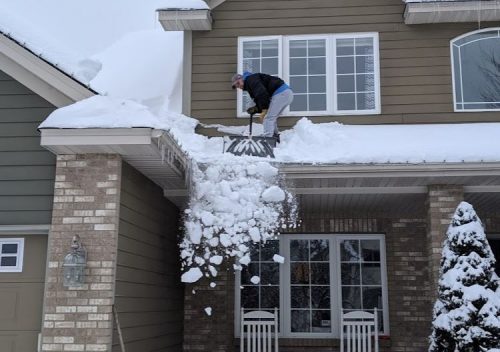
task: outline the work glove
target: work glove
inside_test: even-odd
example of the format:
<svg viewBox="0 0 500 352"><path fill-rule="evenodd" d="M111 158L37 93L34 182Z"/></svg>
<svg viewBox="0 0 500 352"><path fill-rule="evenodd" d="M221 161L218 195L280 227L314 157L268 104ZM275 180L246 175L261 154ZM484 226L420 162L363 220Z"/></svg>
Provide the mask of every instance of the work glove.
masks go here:
<svg viewBox="0 0 500 352"><path fill-rule="evenodd" d="M251 107L247 109L247 113L251 115L255 114L259 112L259 110L257 106L252 106L254 107Z"/></svg>
<svg viewBox="0 0 500 352"><path fill-rule="evenodd" d="M263 109L261 113L260 114L259 118L260 122L263 122L267 115L268 110L267 109Z"/></svg>

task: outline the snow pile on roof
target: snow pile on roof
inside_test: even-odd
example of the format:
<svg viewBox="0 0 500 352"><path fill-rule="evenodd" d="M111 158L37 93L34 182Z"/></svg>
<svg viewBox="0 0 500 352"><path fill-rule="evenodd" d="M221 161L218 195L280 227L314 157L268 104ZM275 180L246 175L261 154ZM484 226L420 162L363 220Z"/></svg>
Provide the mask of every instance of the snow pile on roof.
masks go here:
<svg viewBox="0 0 500 352"><path fill-rule="evenodd" d="M205 277L216 277L221 263L230 258L236 258L235 270L240 270L242 265L248 265L250 261L250 250L254 245L263 243L275 237L283 227L294 226L296 218L296 208L293 196L278 186L278 170L267 162L252 162L248 160L235 158L231 161L227 158L218 162L213 162L208 166L200 166L194 169L193 182L190 204L185 216L185 235L180 245L184 272L181 281L190 283L198 281L202 272Z"/></svg>
<svg viewBox="0 0 500 352"><path fill-rule="evenodd" d="M495 259L487 240L481 222L470 203L462 202L457 208L447 232L447 237L443 245L438 295L438 299L434 307L433 332L429 351L434 352L446 350L463 351L472 350L483 351L500 347L500 289L498 277L495 273Z"/></svg>
<svg viewBox="0 0 500 352"><path fill-rule="evenodd" d="M201 0L167 0L166 3L160 10L164 9L187 10L198 10L209 9L209 7L205 1Z"/></svg>
<svg viewBox="0 0 500 352"><path fill-rule="evenodd" d="M150 31L140 31L127 34L103 52L92 57L93 61L99 62L103 67L100 71L90 82L90 86L105 95L117 98L133 99L149 107L155 112L168 109L174 111L179 111L181 107L173 105L182 99L168 99L176 94L182 79L180 70L182 59L182 33L178 32Z"/></svg>
<svg viewBox="0 0 500 352"><path fill-rule="evenodd" d="M39 28L34 28L32 23L17 15L11 11L8 2L0 2L0 32L11 38L43 59L57 67L78 81L86 85L97 73L100 69L100 63L90 59L86 59L75 54L76 50L71 50L68 46L58 42L51 36ZM63 46L66 50L62 50Z"/></svg>

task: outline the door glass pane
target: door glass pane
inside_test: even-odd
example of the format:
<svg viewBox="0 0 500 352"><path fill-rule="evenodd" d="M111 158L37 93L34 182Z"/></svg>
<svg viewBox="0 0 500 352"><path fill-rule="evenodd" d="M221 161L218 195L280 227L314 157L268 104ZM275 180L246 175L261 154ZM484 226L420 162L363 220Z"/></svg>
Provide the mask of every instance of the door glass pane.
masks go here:
<svg viewBox="0 0 500 352"><path fill-rule="evenodd" d="M338 106L339 110L355 110L356 104L356 100L355 94L338 94Z"/></svg>
<svg viewBox="0 0 500 352"><path fill-rule="evenodd" d="M290 59L290 75L307 75L307 59L303 58L294 58Z"/></svg>
<svg viewBox="0 0 500 352"><path fill-rule="evenodd" d="M337 56L354 55L354 39L337 39L336 44L336 46Z"/></svg>
<svg viewBox="0 0 500 352"><path fill-rule="evenodd" d="M357 110L370 110L375 108L375 97L374 93L358 93L356 97L357 106Z"/></svg>
<svg viewBox="0 0 500 352"><path fill-rule="evenodd" d="M327 98L326 94L311 94L313 95L309 95L309 111L322 111L326 110L327 102Z"/></svg>
<svg viewBox="0 0 500 352"><path fill-rule="evenodd" d="M354 58L352 57L338 57L337 60L337 73L340 74L350 74L354 73Z"/></svg>
<svg viewBox="0 0 500 352"><path fill-rule="evenodd" d="M243 58L260 58L260 54L261 46L260 41L247 41L243 43Z"/></svg>
<svg viewBox="0 0 500 352"><path fill-rule="evenodd" d="M326 49L325 40L321 39L322 40L309 40L308 43L308 54L310 57L319 56L326 56Z"/></svg>
<svg viewBox="0 0 500 352"><path fill-rule="evenodd" d="M294 92L295 93L307 93L307 76L298 76L296 77L291 77L290 80L290 84L291 88Z"/></svg>
<svg viewBox="0 0 500 352"><path fill-rule="evenodd" d="M339 75L337 78L337 88L338 92L349 92L351 93L355 91L355 75Z"/></svg>
<svg viewBox="0 0 500 352"><path fill-rule="evenodd" d="M331 308L330 255L329 240L317 239L312 238L307 240L290 240L290 281L291 285L290 290L291 310L292 322L291 320L292 332L311 332L315 333L324 332L331 332L330 310Z"/></svg>
<svg viewBox="0 0 500 352"><path fill-rule="evenodd" d="M262 57L279 57L279 53L278 40L276 39L272 40L263 40L262 43Z"/></svg>
<svg viewBox="0 0 500 352"><path fill-rule="evenodd" d="M262 60L262 72L266 73L270 75L278 75L279 69L278 64L279 66L279 62L278 58L265 58L263 59Z"/></svg>
<svg viewBox="0 0 500 352"><path fill-rule="evenodd" d="M294 41L290 41L290 57L307 57L307 41L305 40L292 40Z"/></svg>
<svg viewBox="0 0 500 352"><path fill-rule="evenodd" d="M321 93L326 92L326 76L312 76L310 77L309 78L309 91L312 93ZM305 83L305 78L304 81Z"/></svg>

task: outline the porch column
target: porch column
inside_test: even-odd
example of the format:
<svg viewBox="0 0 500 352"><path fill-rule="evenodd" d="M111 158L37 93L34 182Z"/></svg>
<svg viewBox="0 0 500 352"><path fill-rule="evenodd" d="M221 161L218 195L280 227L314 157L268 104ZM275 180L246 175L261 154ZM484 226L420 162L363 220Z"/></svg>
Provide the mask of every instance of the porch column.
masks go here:
<svg viewBox="0 0 500 352"><path fill-rule="evenodd" d="M428 214L427 245L428 250L430 285L430 293L432 301L436 297L442 248L442 245L445 238L447 229L450 223L451 218L457 206L464 198L463 185L429 185L428 190L427 204Z"/></svg>
<svg viewBox="0 0 500 352"><path fill-rule="evenodd" d="M121 158L117 155L93 154L83 155L61 155L57 157L55 191L51 229L48 240L47 267L44 301L42 335L42 351L111 351L112 335L112 309L114 294L115 270L116 266L121 174ZM63 273L62 266L64 258L69 251L73 235L79 235L82 243L87 252L86 283L81 288L67 288L63 286Z"/></svg>

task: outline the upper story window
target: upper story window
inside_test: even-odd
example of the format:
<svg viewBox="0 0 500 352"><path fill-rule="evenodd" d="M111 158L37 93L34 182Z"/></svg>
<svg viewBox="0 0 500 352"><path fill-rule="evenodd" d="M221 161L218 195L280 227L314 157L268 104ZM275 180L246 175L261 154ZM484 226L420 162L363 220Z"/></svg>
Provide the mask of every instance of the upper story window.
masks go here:
<svg viewBox="0 0 500 352"><path fill-rule="evenodd" d="M459 37L451 41L451 49L453 72L454 97L455 111L496 111L500 110L500 28L490 28L469 33Z"/></svg>
<svg viewBox="0 0 500 352"><path fill-rule="evenodd" d="M24 243L24 238L6 238L4 239L0 239L0 272L22 272L23 263Z"/></svg>
<svg viewBox="0 0 500 352"><path fill-rule="evenodd" d="M260 72L279 76L287 82L294 92L294 101L284 114L288 116L303 116L379 114L381 110L380 103L380 84L378 38L378 33L356 33L352 34L301 35L297 36L239 37L238 71ZM238 116L244 118L246 109L253 104L246 93L238 92Z"/></svg>

